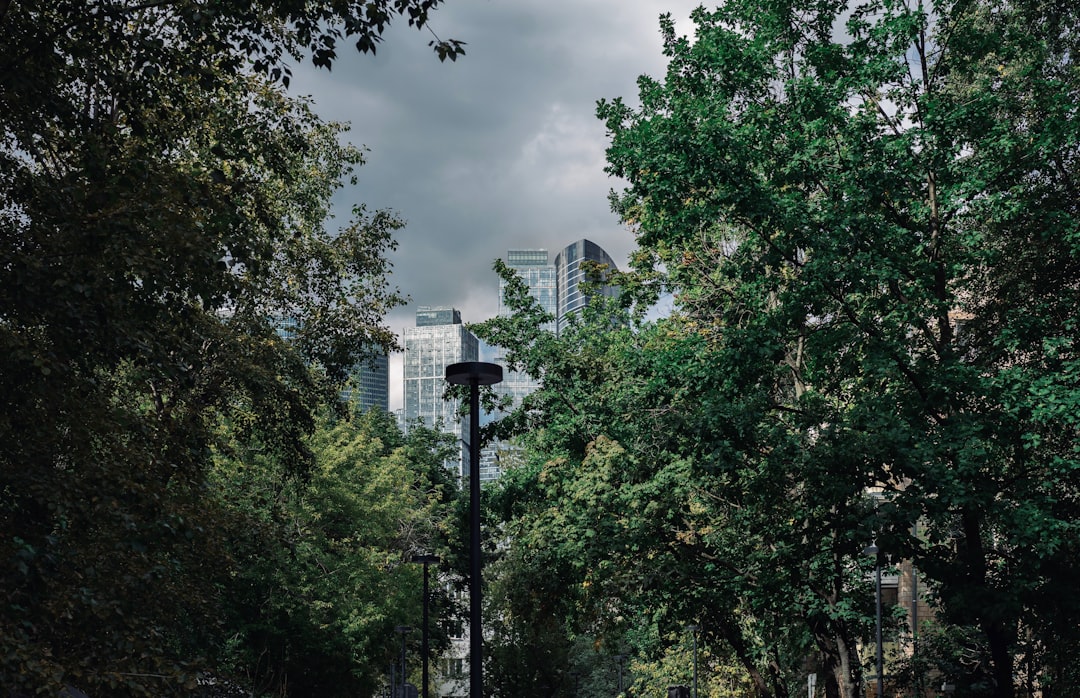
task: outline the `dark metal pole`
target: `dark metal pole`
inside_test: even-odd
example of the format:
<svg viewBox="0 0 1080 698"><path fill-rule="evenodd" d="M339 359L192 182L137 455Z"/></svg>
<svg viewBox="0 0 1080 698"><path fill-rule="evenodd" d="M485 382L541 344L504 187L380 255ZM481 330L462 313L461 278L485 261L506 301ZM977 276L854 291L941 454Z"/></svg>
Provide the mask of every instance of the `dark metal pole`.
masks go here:
<svg viewBox="0 0 1080 698"><path fill-rule="evenodd" d="M875 558L876 578L876 643L877 681L876 694L877 698L883 698L883 648L882 625L882 599L881 576L881 566L880 551L878 551Z"/></svg>
<svg viewBox="0 0 1080 698"><path fill-rule="evenodd" d="M626 655L615 655L614 658L617 664L618 672L618 693L623 694L623 663L626 659Z"/></svg>
<svg viewBox="0 0 1080 698"><path fill-rule="evenodd" d="M429 684L429 603L430 599L429 586L429 564L437 564L440 560L439 556L428 554L412 555L411 562L423 564L423 593L422 606L423 610L422 625L422 698L428 698Z"/></svg>
<svg viewBox="0 0 1080 698"><path fill-rule="evenodd" d="M470 492L470 679L472 698L483 698L483 675L482 671L483 651L482 622L482 586L481 581L482 565L479 460L479 386L474 381L470 387L470 442L469 446L470 464L469 478Z"/></svg>
<svg viewBox="0 0 1080 698"><path fill-rule="evenodd" d="M429 684L429 590L428 561L423 562L423 598L422 637L422 694L423 698L428 698Z"/></svg>
<svg viewBox="0 0 1080 698"><path fill-rule="evenodd" d="M470 496L470 657L470 698L483 698L483 682L482 591L481 577L482 571L482 560L480 516L480 463L479 386L502 382L502 368L498 365L480 362L463 362L447 366L445 376L448 383L470 385L470 441L469 445L470 465L469 474Z"/></svg>
<svg viewBox="0 0 1080 698"><path fill-rule="evenodd" d="M876 668L877 672L876 693L876 698L883 698L883 648L882 625L882 601L881 578L881 552L875 541L864 549L862 553L874 556L875 564L875 586L876 644Z"/></svg>
<svg viewBox="0 0 1080 698"><path fill-rule="evenodd" d="M912 640L912 663L916 670L915 691L915 698L921 698L922 694L922 672L917 661L919 657L918 602L918 573L912 560L912 592L911 606Z"/></svg>
<svg viewBox="0 0 1080 698"><path fill-rule="evenodd" d="M409 626L400 625L395 627L395 631L401 635L400 672L400 682L399 687L403 698L405 694L405 688L407 681L406 639L407 635L413 629Z"/></svg>
<svg viewBox="0 0 1080 698"><path fill-rule="evenodd" d="M699 628L699 626L695 624L686 626L686 630L692 633L693 645L693 692L692 694L693 698L697 698L698 694L697 688L698 664L697 635Z"/></svg>
<svg viewBox="0 0 1080 698"><path fill-rule="evenodd" d="M698 698L698 666L697 659L698 661L697 650L697 628L696 626L692 628L693 640L693 693L692 691L693 698Z"/></svg>
<svg viewBox="0 0 1080 698"><path fill-rule="evenodd" d="M915 670L915 698L922 698L922 672L919 668L918 659L919 655L918 606L918 573L913 559L911 565L911 620L912 642L912 664ZM918 521L912 524L912 537L917 543L918 539Z"/></svg>

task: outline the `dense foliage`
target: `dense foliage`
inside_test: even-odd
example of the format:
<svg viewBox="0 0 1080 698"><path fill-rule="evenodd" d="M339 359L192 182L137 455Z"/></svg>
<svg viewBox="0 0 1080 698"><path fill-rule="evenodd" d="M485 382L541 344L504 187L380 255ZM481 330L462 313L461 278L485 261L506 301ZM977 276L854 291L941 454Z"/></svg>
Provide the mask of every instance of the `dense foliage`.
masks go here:
<svg viewBox="0 0 1080 698"><path fill-rule="evenodd" d="M783 694L790 675L812 650L806 616L828 628L842 626L853 641L865 633L868 606L858 561L849 553L844 564L829 564L844 552L843 540L827 547L790 525L794 515L819 516L814 503L783 489L790 479L772 481L781 463L753 467L746 440L726 442L751 418L724 401L706 344L677 319L635 327L630 317L612 324L618 309L599 307L558 336L536 333L530 343L516 343L507 360L543 370L544 383L501 428L517 431L526 455L522 463L505 473L492 500L511 545L493 571L493 586L504 591L503 614L509 637L540 643L556 660L533 671L559 675L563 686L584 681L587 695L603 695L613 687L613 656L631 655L625 670L637 677L634 695L664 697L669 684L689 682L685 652L671 656L672 647L686 644L686 626L695 622L703 628L702 644L713 644L714 675L738 665L740 674L726 685L733 690ZM500 343L539 321L535 307L512 318L490 321L476 331ZM538 690L537 682L505 685L503 695L553 696L559 692ZM846 592L823 598L830 585L856 587L862 608L849 608L854 601ZM568 650L585 640L600 656ZM518 650L539 663L546 654Z"/></svg>
<svg viewBox="0 0 1080 698"><path fill-rule="evenodd" d="M1078 598L1069 590L1080 567L1080 453L1078 449L1080 256L1077 173L1080 13L1055 3L978 0L932 3L732 0L714 11L697 10L695 37L678 37L669 19L661 22L669 65L664 81L641 77L639 108L617 100L598 106L610 133L609 171L629 183L612 204L637 237L636 278L626 280L632 296L673 291L677 310L666 320L634 328L599 318L583 333L544 338L525 319L489 324L486 333L546 384L505 426L526 436L532 455L505 483L503 508L509 532L543 565L566 575L571 616L603 626L628 625L617 637L638 638L641 657L654 662L675 628L698 621L704 642L739 664L758 695L790 695L816 669L828 696L853 696L861 689L873 597L862 549L873 540L895 561L913 560L935 612L921 629L909 681L953 683L958 695L1007 697L1035 689L1057 696L1080 684L1071 658L1080 655Z"/></svg>
<svg viewBox="0 0 1080 698"><path fill-rule="evenodd" d="M289 57L329 66L338 42L347 38L369 52L392 17L423 27L439 0L352 2L105 2L0 2L0 424L0 684L6 690L54 694L65 682L97 695L184 694L212 664L226 634L223 583L243 560L228 533L238 513L209 486L231 482L208 471L222 439L262 450L280 472L318 487L316 449L306 439L319 406L334 395L332 384L367 351L393 342L381 319L401 299L386 283L387 255L401 220L357 205L340 231L326 229L330 196L361 158L360 150L342 143L343 126L320 122L306 103L286 96ZM442 58L460 54L460 44L439 42ZM297 503L292 509L298 519L317 517Z"/></svg>
<svg viewBox="0 0 1080 698"><path fill-rule="evenodd" d="M225 440L210 475L214 505L222 509L231 565L228 575L219 575L224 616L219 623L230 634L219 656L216 673L253 695L343 696L372 695L383 685L387 665L397 657L396 625L421 625L422 568L407 561L417 552L445 553L457 537L458 487L442 464L453 446L445 435L416 426L404 437L392 416L374 409L348 420L323 416L309 442L316 460L311 472L301 478L259 444ZM432 617L446 621L455 613L444 585L434 584L430 601ZM447 645L441 623L431 623L433 656Z"/></svg>

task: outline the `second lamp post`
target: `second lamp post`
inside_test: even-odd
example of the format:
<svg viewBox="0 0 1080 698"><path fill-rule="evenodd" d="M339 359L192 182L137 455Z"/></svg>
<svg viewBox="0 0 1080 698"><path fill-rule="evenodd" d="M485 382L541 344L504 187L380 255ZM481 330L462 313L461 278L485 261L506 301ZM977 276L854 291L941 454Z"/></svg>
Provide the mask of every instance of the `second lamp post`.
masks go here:
<svg viewBox="0 0 1080 698"><path fill-rule="evenodd" d="M425 554L412 555L411 562L423 564L422 633L422 698L428 698L429 674L429 585L428 565L440 563L440 559L437 555Z"/></svg>
<svg viewBox="0 0 1080 698"><path fill-rule="evenodd" d="M406 685L408 685L407 680L406 637L412 630L411 626L401 625L395 627L395 632L401 635L400 668L400 682L397 690L403 698L407 695ZM392 697L397 698L397 696Z"/></svg>
<svg viewBox="0 0 1080 698"><path fill-rule="evenodd" d="M882 591L881 552L875 542L863 550L864 554L871 555L875 558L875 578L876 582L875 597L876 623L876 668L877 672L876 691L876 698L883 698L883 647L882 624Z"/></svg>
<svg viewBox="0 0 1080 698"><path fill-rule="evenodd" d="M697 634L700 626L695 625L689 625L685 628L692 634L693 642L693 663L692 686L692 698L698 698L698 661Z"/></svg>

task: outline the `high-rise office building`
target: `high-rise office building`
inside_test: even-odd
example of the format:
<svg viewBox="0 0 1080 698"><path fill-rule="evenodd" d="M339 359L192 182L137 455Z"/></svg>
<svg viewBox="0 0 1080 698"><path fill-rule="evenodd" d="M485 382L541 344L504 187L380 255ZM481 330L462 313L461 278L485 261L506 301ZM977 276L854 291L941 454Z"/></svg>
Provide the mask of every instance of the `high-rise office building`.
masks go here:
<svg viewBox="0 0 1080 698"><path fill-rule="evenodd" d="M537 301L541 308L555 317L558 309L557 300L556 267L550 260L549 251L541 249L532 249L528 250L509 250L504 261L508 267L514 270L528 288L531 296ZM505 305L505 296L506 281L499 279L499 298L498 315L503 316L510 314ZM553 322L544 329L556 330Z"/></svg>
<svg viewBox="0 0 1080 698"><path fill-rule="evenodd" d="M540 249L529 250L509 250L504 261L518 275L528 288L530 296L536 300L542 309L554 317L557 312L556 266L551 263L548 251ZM505 371L503 382L495 386L496 394L513 396L515 406L520 404L522 398L537 389L537 382L524 373L511 371ZM498 315L504 316L509 314L505 301L506 282L500 278ZM541 329L555 331L556 325L554 319ZM496 359L496 363L504 363L500 359Z"/></svg>
<svg viewBox="0 0 1080 698"><path fill-rule="evenodd" d="M529 295L537 301L541 308L552 316L553 320L542 328L553 332L556 328L554 319L557 309L557 292L555 267L547 250L539 249L509 250L504 261L528 287ZM512 407L519 405L524 397L537 389L539 383L524 372L505 370L502 382L493 386L494 391L501 398L509 396L512 400ZM516 451L512 444L494 443L484 449L481 456L481 481L485 482L497 479L501 474L503 462L507 455ZM500 278L498 314L502 316L510 314L505 302L506 282ZM506 366L502 357L495 357L496 363Z"/></svg>
<svg viewBox="0 0 1080 698"><path fill-rule="evenodd" d="M341 392L341 398L347 402L356 401L358 411L363 412L376 407L384 411L389 411L389 362L387 354L380 349L372 356L366 358L355 366L351 372L347 383Z"/></svg>
<svg viewBox="0 0 1080 698"><path fill-rule="evenodd" d="M465 361L478 361L479 340L462 325L460 311L453 308L420 306L416 313L416 326L404 331L404 423L407 430L421 420L428 427L438 426L456 438L459 445L456 460L445 465L457 474L463 486L467 481L468 463L469 418L459 414L460 401L444 401L443 396L448 385L445 379L445 370L448 365ZM469 691L464 678L467 674L469 643L467 626L454 632L442 661L443 671L437 671L435 680L438 687L437 695L464 696Z"/></svg>
<svg viewBox="0 0 1080 698"><path fill-rule="evenodd" d="M618 271L614 260L600 247L587 239L581 239L563 249L555 258L557 293L557 328L561 329L568 316L578 312L588 304L592 295L598 294L613 298L618 291L615 287L604 285L592 294L585 293L580 285L591 280L582 264L587 261L608 265L610 271Z"/></svg>
<svg viewBox="0 0 1080 698"><path fill-rule="evenodd" d="M556 332L568 316L579 311L589 302L589 296L580 288L580 284L589 280L586 271L580 265L587 260L608 265L610 269L617 269L614 260L595 243L582 239L568 246L552 262L548 251L543 249L529 249L509 250L504 261L528 287L529 293L545 311L552 315L554 320L542 329ZM502 382L492 387L500 397L511 396L513 407L519 406L524 398L539 387L538 381L522 372L506 371ZM482 455L481 477L483 481L496 479L501 473L503 460L517 451L513 444L497 443L485 448ZM499 315L509 314L505 301L506 282L500 279L499 290ZM616 291L613 287L603 286L598 292L607 296L614 296ZM501 358L495 358L496 362L505 365Z"/></svg>
<svg viewBox="0 0 1080 698"><path fill-rule="evenodd" d="M341 399L348 403L356 399L358 411L363 412L377 406L384 411L389 411L389 360L385 350L380 347L372 345L371 354L360 361L350 370L348 378L340 393ZM294 341L302 326L295 317L284 317L272 321L277 335L288 342Z"/></svg>
<svg viewBox="0 0 1080 698"><path fill-rule="evenodd" d="M460 313L456 308L441 306L443 307L419 306L416 313L416 327L438 326L456 324L462 324Z"/></svg>
<svg viewBox="0 0 1080 698"><path fill-rule="evenodd" d="M416 314L416 327L406 329L404 333L404 418L406 430L421 420L428 427L440 426L442 430L456 437L460 445L458 460L454 463L448 463L463 480L467 473L467 446L469 431L468 417L459 415L460 401L444 401L443 396L446 389L445 370L448 365L461 362L478 360L478 340L461 322L460 312L453 308L420 306Z"/></svg>

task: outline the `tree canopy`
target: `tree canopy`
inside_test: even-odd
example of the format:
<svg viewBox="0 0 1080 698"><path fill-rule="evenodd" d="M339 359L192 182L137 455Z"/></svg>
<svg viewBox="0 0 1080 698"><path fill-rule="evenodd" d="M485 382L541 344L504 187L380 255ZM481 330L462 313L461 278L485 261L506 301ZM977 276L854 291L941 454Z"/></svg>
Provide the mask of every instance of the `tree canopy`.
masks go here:
<svg viewBox="0 0 1080 698"><path fill-rule="evenodd" d="M416 426L403 437L393 416L375 409L346 420L323 413L309 442L316 462L308 476L300 477L258 444L230 439L216 455L209 481L216 494L207 504L221 509L231 566L229 575L220 575L223 618L218 622L229 635L217 656L216 675L257 695L305 695L338 696L373 695L383 684L385 669L397 652L394 626L420 624L422 605L421 567L407 562L417 553L439 553L444 559L459 535L456 525L459 489L442 464L452 445L445 435ZM456 613L443 585L434 585L430 606L433 618L448 621ZM433 657L447 644L442 624L434 623L432 645Z"/></svg>
<svg viewBox="0 0 1080 698"><path fill-rule="evenodd" d="M676 295L673 316L638 330L595 323L586 335L542 339L510 323L490 325L489 339L513 349L546 386L506 426L531 431L536 455L506 482L504 510L513 526L543 528L527 544L556 557L613 617L656 618L659 639L678 623L700 622L704 642L724 646L762 695L786 695L801 683L807 656L824 676L827 696L852 696L866 678L856 646L869 638L872 594L863 548L874 540L893 562L912 560L934 610L913 650L921 668L910 680L948 680L964 695L1008 697L1023 689L1062 690L1077 683L1070 657L1080 651L1075 596L1067 591L1078 567L1077 308L1080 283L1075 159L1080 138L1077 11L1054 4L989 0L929 2L734 1L694 12L695 36L679 37L670 18L661 20L668 70L663 79L640 78L638 107L618 99L598 104L611 138L608 171L628 183L611 201L639 243L627 291L648 298L665 289Z"/></svg>
<svg viewBox="0 0 1080 698"><path fill-rule="evenodd" d="M334 400L336 383L365 353L394 344L382 318L402 298L387 282L388 256L402 222L396 215L356 205L337 231L328 226L330 197L362 159L362 150L343 142L344 125L322 122L307 102L288 96L288 61L305 58L329 69L340 41L351 40L359 51L374 51L385 27L394 19L425 28L439 0L352 2L106 2L0 2L0 478L0 594L0 684L13 691L54 691L66 683L96 693L162 695L188 692L220 648L222 576L235 567L235 553L223 533L231 515L212 502L208 470L228 424L228 440L258 447L292 477L312 478L317 454L307 440L321 405ZM432 42L442 58L460 55L460 41Z"/></svg>

